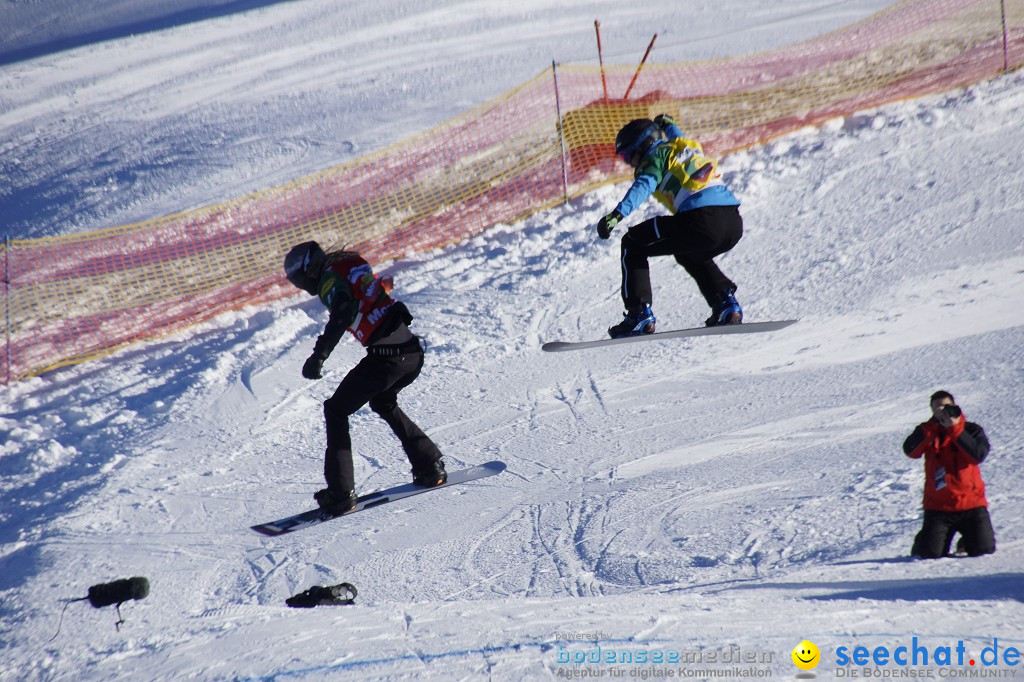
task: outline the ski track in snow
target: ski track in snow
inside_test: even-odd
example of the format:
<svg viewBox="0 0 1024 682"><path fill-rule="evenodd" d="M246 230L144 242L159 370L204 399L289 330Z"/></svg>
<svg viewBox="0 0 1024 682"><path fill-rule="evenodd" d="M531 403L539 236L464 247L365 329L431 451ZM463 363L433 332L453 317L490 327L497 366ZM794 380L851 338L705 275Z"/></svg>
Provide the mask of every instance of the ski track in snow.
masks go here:
<svg viewBox="0 0 1024 682"><path fill-rule="evenodd" d="M1020 187L1022 75L1012 74L975 87L844 117L723 160L725 176L744 201L746 236L720 263L736 281L748 320L801 318L800 324L772 334L656 342L577 353L543 354L544 341L599 338L618 317L618 241L599 242L592 227L625 187L607 187L514 225L500 225L466 243L384 264L428 348L425 372L402 396L402 406L437 440L451 469L498 458L509 465L501 476L447 489L280 538L257 537L247 526L307 507L321 482L323 435L321 404L362 353L351 340L338 345L318 383L303 381L298 372L325 320L319 302L298 298L221 317L196 329L6 388L0 420L0 679L552 678L557 674L556 647L583 649L592 643L557 640L557 633L601 633L602 647L773 650L773 675L793 675L787 652L803 638L823 647L905 643L911 633L934 644L1024 645L1023 545L1020 394L1024 383L1024 196ZM983 467L1000 551L987 558L914 563L905 556L920 523L921 466L901 455L900 442L927 414L927 395L945 387L988 432L994 451ZM363 492L405 481L408 467L393 437L373 415L363 410L352 418L358 486ZM707 313L692 283L669 258L651 262L659 329L698 325ZM88 585L130 575L149 576L152 595L122 607L128 622L115 632L112 613L73 603L54 642L60 599L84 595ZM360 588L356 607L288 610L283 599L310 586L345 581ZM986 163L981 174L949 172L959 149ZM292 153L281 149L266 154L274 165ZM648 205L630 224L658 210Z"/></svg>

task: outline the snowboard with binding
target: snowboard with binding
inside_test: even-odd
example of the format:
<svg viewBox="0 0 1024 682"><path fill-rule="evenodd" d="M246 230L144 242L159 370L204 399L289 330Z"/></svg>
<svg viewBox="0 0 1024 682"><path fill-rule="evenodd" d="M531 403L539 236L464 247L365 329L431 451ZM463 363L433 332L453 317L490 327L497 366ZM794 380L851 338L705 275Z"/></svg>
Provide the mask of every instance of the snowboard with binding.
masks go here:
<svg viewBox="0 0 1024 682"><path fill-rule="evenodd" d="M547 352L557 352L579 350L644 341L659 340L688 337L734 334L754 333L774 331L787 327L797 322L796 320L759 322L684 329L644 334L619 338L612 338L589 341L575 342L568 342L556 341L544 343L541 348Z"/></svg>
<svg viewBox="0 0 1024 682"><path fill-rule="evenodd" d="M455 485L495 475L502 472L506 467L505 463L498 461L493 461L465 469L449 472L446 483L432 488L409 483L359 496L355 509L341 514L335 513L318 508L270 522L251 526L252 530L265 535L276 536L300 530L338 517L352 514L357 512L418 494L439 490Z"/></svg>

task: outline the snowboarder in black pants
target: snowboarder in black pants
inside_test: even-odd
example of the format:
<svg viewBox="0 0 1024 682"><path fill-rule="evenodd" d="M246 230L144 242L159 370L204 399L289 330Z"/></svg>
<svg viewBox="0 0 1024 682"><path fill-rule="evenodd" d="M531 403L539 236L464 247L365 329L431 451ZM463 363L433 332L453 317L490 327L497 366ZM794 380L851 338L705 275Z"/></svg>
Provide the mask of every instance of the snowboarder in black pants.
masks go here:
<svg viewBox="0 0 1024 682"><path fill-rule="evenodd" d="M303 365L302 376L308 379L320 379L323 364L347 330L366 348L366 355L345 377L333 395L324 402L327 441L324 470L327 486L313 495L320 506L333 512L350 511L356 503L349 416L365 405L381 417L398 437L411 464L414 483L429 487L443 484L447 479L441 453L435 444L397 405L397 394L419 377L424 361L423 351L418 338L409 329L412 317L406 306L390 297L387 282L374 275L370 266L358 253L345 251L325 253L316 242L305 242L289 250L284 263L286 277L295 286L319 297L330 313L324 332L318 338L311 355Z"/></svg>
<svg viewBox="0 0 1024 682"><path fill-rule="evenodd" d="M616 226L652 194L672 211L672 215L656 217L633 226L621 240L622 298L626 310L623 321L609 328L609 336L616 338L654 332L656 320L651 309L652 297L648 257L673 255L696 282L712 312L704 324L711 326L742 323L742 310L734 295L737 287L721 270L713 259L733 248L742 237L743 223L738 208L740 202L719 177L716 161L704 155L700 142L684 137L672 118L663 114L653 119L636 119L625 125L616 136L615 149L620 158L634 169L634 182L614 210L599 221L596 230L600 239L608 239Z"/></svg>

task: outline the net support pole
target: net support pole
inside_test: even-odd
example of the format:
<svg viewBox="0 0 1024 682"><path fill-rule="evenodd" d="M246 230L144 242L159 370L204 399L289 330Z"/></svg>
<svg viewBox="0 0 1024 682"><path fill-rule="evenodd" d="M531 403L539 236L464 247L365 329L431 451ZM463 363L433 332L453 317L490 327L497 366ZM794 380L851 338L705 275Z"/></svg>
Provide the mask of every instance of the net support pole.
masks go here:
<svg viewBox="0 0 1024 682"><path fill-rule="evenodd" d="M1000 0L1002 29L1003 45L1003 72L1004 74L1008 72L1008 47L1007 28L1006 17L1005 0Z"/></svg>
<svg viewBox="0 0 1024 682"><path fill-rule="evenodd" d="M8 235L4 235L4 280L5 294L4 298L5 306L5 363L6 367L5 378L5 385L10 385L11 377L11 331L10 308L10 239Z"/></svg>
<svg viewBox="0 0 1024 682"><path fill-rule="evenodd" d="M557 72L557 64L553 59L552 67L555 95L556 112L557 120L557 130L560 143L563 186L563 203L568 203L568 184L566 160L566 148L560 104L560 99Z"/></svg>
<svg viewBox="0 0 1024 682"><path fill-rule="evenodd" d="M596 37L600 71L603 89L604 102L608 103L608 92L604 67L603 62L603 56L599 26L599 21L595 19L594 25Z"/></svg>
<svg viewBox="0 0 1024 682"><path fill-rule="evenodd" d="M637 80L643 67L644 66L656 40L658 34L654 34L632 79L623 97L623 101L627 100L631 91Z"/></svg>

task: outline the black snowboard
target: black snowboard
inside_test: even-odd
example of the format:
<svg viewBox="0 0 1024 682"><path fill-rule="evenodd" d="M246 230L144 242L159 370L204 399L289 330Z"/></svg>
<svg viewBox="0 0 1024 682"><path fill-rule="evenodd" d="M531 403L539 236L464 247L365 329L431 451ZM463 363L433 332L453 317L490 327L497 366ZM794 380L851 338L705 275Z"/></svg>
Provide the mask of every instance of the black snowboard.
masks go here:
<svg viewBox="0 0 1024 682"><path fill-rule="evenodd" d="M434 487L426 487L410 483L367 494L359 497L355 509L341 514L332 513L318 508L270 522L252 526L253 530L264 535L277 536L311 526L342 516L348 515L410 496L446 488L455 485L495 475L502 472L506 468L506 464L497 460L465 469L449 472L447 483Z"/></svg>

